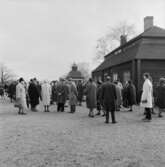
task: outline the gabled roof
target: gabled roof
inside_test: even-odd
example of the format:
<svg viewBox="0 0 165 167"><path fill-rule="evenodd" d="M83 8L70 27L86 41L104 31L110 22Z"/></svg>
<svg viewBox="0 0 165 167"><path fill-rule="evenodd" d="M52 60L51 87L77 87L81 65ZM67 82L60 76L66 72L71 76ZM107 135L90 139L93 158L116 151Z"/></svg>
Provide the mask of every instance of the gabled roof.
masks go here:
<svg viewBox="0 0 165 167"><path fill-rule="evenodd" d="M83 79L84 78L81 73L80 71L73 71L69 72L69 73L67 77L67 78L78 79Z"/></svg>
<svg viewBox="0 0 165 167"><path fill-rule="evenodd" d="M140 35L143 37L165 37L165 29L155 26L154 26L150 28L145 31Z"/></svg>
<svg viewBox="0 0 165 167"><path fill-rule="evenodd" d="M155 26L151 27L153 28L148 29L136 37L132 39L125 44L117 48L110 53L106 56L104 62L101 63L93 72L101 71L108 68L113 66L119 64L130 61L134 59L140 59L145 57L147 59L165 59L165 43L161 44L156 44L158 45L147 43L149 44L144 44L142 39L145 38L164 38L165 40L165 29ZM116 55L115 54L116 52L120 52Z"/></svg>
<svg viewBox="0 0 165 167"><path fill-rule="evenodd" d="M125 44L123 45L118 47L109 53L110 54L105 55L105 57L107 57L111 55L118 50L119 50L136 41L142 38L149 37L147 38L152 37L156 37L165 38L165 29L155 26L152 27L146 30L142 33L130 40Z"/></svg>

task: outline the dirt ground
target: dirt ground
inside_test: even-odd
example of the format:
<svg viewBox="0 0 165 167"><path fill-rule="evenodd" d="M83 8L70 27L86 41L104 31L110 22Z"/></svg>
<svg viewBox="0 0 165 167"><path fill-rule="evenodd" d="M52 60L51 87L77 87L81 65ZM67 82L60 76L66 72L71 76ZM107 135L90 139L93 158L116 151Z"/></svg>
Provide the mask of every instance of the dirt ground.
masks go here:
<svg viewBox="0 0 165 167"><path fill-rule="evenodd" d="M152 122L148 123L140 121L143 117L142 110L135 106L133 113L125 111L121 111L116 113L118 123L114 125L110 124L104 124L104 118L100 116L93 118L88 118L88 113L85 105L77 108L77 112L75 114L63 113L57 113L55 105L51 107L51 113L42 113L42 106L38 107L41 111L36 113L28 111L28 115L24 116L17 115L17 110L8 102L0 100L0 167L165 167L165 118L158 118L154 115ZM70 111L67 107L65 111Z"/></svg>

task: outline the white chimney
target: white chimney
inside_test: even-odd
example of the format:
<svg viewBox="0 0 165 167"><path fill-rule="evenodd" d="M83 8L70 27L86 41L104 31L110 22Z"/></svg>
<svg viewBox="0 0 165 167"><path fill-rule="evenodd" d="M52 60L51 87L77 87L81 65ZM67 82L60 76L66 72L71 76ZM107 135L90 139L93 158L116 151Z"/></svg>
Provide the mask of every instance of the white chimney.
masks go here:
<svg viewBox="0 0 165 167"><path fill-rule="evenodd" d="M150 28L153 27L154 23L154 19L153 16L146 16L144 19L144 31L145 31Z"/></svg>

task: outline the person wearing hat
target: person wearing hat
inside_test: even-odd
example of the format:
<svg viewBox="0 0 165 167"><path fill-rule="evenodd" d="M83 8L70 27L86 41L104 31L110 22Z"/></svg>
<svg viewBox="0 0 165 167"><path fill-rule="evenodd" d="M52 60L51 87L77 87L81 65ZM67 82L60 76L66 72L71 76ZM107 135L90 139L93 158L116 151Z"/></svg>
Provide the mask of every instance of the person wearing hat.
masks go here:
<svg viewBox="0 0 165 167"><path fill-rule="evenodd" d="M116 124L115 113L115 108L117 97L116 93L116 89L115 85L111 82L111 79L108 75L106 78L106 81L102 86L101 96L103 104L106 114L106 118L105 123L109 123L109 112L111 112L111 117L113 125L115 122Z"/></svg>
<svg viewBox="0 0 165 167"><path fill-rule="evenodd" d="M60 80L58 84L56 89L57 95L57 111L59 112L61 112L59 111L64 112L64 109L67 98L67 87L64 82L65 80L62 78L60 78Z"/></svg>
<svg viewBox="0 0 165 167"><path fill-rule="evenodd" d="M27 113L26 112L25 110L27 109L26 96L26 92L25 88L24 79L22 78L21 77L18 81L18 83L16 87L16 102L15 106L18 107L19 110L18 113L19 114L23 115Z"/></svg>

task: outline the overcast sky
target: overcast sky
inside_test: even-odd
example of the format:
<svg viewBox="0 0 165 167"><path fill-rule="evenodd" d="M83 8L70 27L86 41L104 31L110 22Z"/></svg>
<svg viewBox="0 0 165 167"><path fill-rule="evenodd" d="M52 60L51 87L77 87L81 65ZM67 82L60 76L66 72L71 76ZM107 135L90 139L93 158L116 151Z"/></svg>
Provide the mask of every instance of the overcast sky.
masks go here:
<svg viewBox="0 0 165 167"><path fill-rule="evenodd" d="M119 22L124 21L135 24L138 32L143 32L143 18L146 16L154 16L154 21L155 25L165 28L165 0L0 0L0 62L4 63L17 74L27 79L34 77L41 79L58 79L58 77L68 72L70 65L74 62L89 62L91 70L94 66L92 59L95 54L96 41L106 32L109 26L113 27L115 25Z"/></svg>

